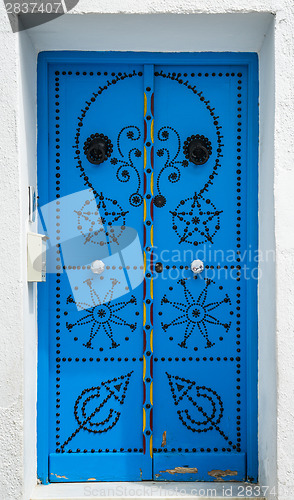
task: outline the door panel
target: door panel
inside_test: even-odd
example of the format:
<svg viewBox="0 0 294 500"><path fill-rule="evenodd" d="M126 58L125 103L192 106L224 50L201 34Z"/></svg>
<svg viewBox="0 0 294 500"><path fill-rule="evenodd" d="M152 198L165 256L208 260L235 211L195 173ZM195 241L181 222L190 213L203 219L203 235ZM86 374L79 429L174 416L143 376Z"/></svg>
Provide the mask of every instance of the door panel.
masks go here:
<svg viewBox="0 0 294 500"><path fill-rule="evenodd" d="M155 172L157 190L154 200L154 244L158 254L155 259L163 261L163 270L154 278L154 353L154 446L155 450L154 473L160 479L178 480L185 475L175 472L175 466L200 469L207 453L211 455L210 470L221 469L236 470L236 479L244 480L246 473L245 460L236 460L237 454L246 451L246 286L239 269L242 255L247 246L246 233L246 176L241 168L246 163L247 89L246 69L234 66L230 68L198 67L160 66L155 68ZM192 138L199 135L211 145L206 163L196 165L187 160L185 153ZM189 266L194 259L202 259L206 265L205 271L194 277ZM156 200L164 200L163 206L156 206ZM207 471L202 471L202 479L207 480ZM177 462L173 454L181 453ZM169 475L159 471L170 470ZM193 477L199 478L199 472Z"/></svg>
<svg viewBox="0 0 294 500"><path fill-rule="evenodd" d="M244 480L256 477L256 455L252 461L254 418L247 413L254 405L256 390L251 363L256 353L255 330L256 285L250 273L255 264L250 256L255 249L256 187L248 186L249 178L255 183L256 159L249 146L256 112L248 61L232 56L232 63L220 55L212 61L185 55L168 55L163 65L160 55L84 56L43 56L39 71L43 97L39 101L39 142L39 199L42 230L49 236L47 254L47 282L39 290L39 317L40 323L39 360L39 430L49 427L45 438L39 438L39 449L45 471L49 460L49 481L133 481L137 480L182 481ZM190 265L194 259L203 260L205 267L201 274L194 275ZM92 271L102 265L101 274ZM48 127L43 117L48 111Z"/></svg>
<svg viewBox="0 0 294 500"><path fill-rule="evenodd" d="M50 481L72 480L82 481L87 479L93 463L99 466L99 479L108 480L121 479L136 480L152 477L152 465L149 454L143 454L142 412L143 390L142 378L143 368L142 280L143 262L140 242L143 236L142 178L143 174L143 79L142 66L125 65L123 69L114 65L58 64L51 68L49 76L49 107L50 111L49 148L50 153L49 172L56 172L56 178L49 178L49 201L57 197L55 222L61 243L57 242L57 274L48 276L52 338L50 340ZM109 157L97 165L91 142L95 138L107 140ZM89 265L96 260L104 261L105 269L102 275L93 274Z"/></svg>

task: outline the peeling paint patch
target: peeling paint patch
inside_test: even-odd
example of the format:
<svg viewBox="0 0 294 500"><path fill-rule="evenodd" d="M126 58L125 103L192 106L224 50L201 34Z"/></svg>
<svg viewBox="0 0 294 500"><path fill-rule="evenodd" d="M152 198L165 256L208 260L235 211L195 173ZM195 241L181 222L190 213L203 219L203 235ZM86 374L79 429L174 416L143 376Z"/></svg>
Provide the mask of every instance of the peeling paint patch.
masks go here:
<svg viewBox="0 0 294 500"><path fill-rule="evenodd" d="M97 481L96 478L88 478L88 481Z"/></svg>
<svg viewBox="0 0 294 500"><path fill-rule="evenodd" d="M155 474L155 477L159 477L161 474L166 473L173 474L171 475L178 474L183 474L188 473L193 474L198 473L198 469L195 467L196 468L186 467L176 467L173 469L168 469L160 472L159 474Z"/></svg>
<svg viewBox="0 0 294 500"><path fill-rule="evenodd" d="M50 474L55 476L56 478L61 479L69 479L65 476L61 476L53 473L50 473Z"/></svg>
<svg viewBox="0 0 294 500"><path fill-rule="evenodd" d="M166 445L166 431L163 432L161 447L165 447Z"/></svg>
<svg viewBox="0 0 294 500"><path fill-rule="evenodd" d="M238 475L238 471L224 470L226 471L220 470L210 470L212 471L208 471L208 475L215 478L216 481L221 481L222 479L223 478L229 476L236 476Z"/></svg>

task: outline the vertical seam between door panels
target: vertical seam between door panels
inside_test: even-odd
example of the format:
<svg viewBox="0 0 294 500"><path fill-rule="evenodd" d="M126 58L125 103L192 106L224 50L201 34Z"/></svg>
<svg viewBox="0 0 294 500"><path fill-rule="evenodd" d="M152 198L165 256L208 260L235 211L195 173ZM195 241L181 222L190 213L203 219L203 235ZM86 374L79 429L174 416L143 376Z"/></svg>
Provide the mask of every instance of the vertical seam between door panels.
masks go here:
<svg viewBox="0 0 294 500"><path fill-rule="evenodd" d="M144 393L143 406L143 445L144 453L149 453L151 460L153 457L153 441L152 437L153 427L153 271L153 171L154 161L153 112L154 89L153 88L153 65L145 65L144 68L144 218L143 235L144 273L143 314L143 389Z"/></svg>

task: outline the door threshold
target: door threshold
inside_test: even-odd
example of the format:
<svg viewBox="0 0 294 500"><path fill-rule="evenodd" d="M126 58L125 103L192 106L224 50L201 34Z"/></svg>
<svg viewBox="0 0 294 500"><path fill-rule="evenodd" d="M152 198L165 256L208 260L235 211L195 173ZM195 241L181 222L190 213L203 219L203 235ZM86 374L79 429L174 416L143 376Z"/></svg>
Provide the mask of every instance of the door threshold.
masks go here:
<svg viewBox="0 0 294 500"><path fill-rule="evenodd" d="M154 500L170 499L185 500L192 498L196 500L214 499L218 500L226 498L232 500L247 499L252 498L262 500L266 499L259 491L259 486L255 484L243 483L218 482L214 483L198 482L172 482L160 483L149 481L142 482L96 482L37 485L32 494L30 500L85 500L85 498L122 499L142 500L151 498Z"/></svg>

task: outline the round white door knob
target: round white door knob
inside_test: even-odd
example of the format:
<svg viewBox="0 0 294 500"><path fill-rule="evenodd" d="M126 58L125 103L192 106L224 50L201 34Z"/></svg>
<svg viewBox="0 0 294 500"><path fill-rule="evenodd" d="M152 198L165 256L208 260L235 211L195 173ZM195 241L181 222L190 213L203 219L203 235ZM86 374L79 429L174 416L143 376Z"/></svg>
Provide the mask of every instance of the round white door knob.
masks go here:
<svg viewBox="0 0 294 500"><path fill-rule="evenodd" d="M200 274L204 269L204 263L200 260L194 260L191 264L191 269L194 274Z"/></svg>
<svg viewBox="0 0 294 500"><path fill-rule="evenodd" d="M99 260L96 260L91 263L91 269L93 273L97 274L101 274L103 273L105 269L105 265L103 261Z"/></svg>

